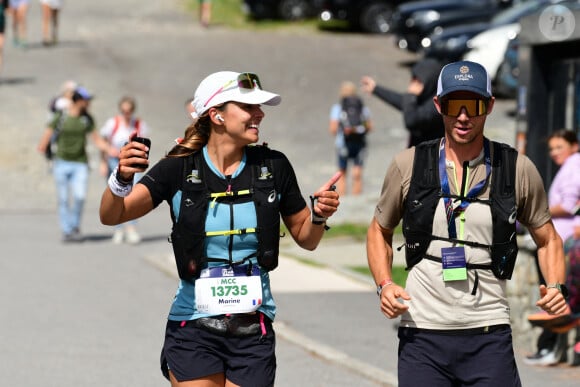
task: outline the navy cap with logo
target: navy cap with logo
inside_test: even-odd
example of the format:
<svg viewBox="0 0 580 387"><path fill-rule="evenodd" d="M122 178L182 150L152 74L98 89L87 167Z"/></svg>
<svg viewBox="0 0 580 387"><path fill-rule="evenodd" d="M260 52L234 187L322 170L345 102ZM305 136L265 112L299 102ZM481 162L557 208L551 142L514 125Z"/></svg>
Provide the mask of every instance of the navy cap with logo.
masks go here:
<svg viewBox="0 0 580 387"><path fill-rule="evenodd" d="M491 84L491 80L488 73L483 66L478 63L467 61L459 61L445 65L441 71L438 79L437 96L442 97L450 93L457 91L467 91L476 93L486 98L492 97Z"/></svg>

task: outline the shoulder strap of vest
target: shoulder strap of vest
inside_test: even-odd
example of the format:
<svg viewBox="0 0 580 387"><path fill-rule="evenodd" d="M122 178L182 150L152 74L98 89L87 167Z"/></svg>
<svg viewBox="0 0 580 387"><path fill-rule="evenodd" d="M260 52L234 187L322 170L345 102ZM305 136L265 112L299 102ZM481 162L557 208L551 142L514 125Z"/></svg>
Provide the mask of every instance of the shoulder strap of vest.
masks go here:
<svg viewBox="0 0 580 387"><path fill-rule="evenodd" d="M113 138L118 130L120 125L121 116L117 115L114 118L114 124L113 129L110 136L110 139L114 139ZM139 118L134 118L132 121L134 127L137 131L137 136L141 135L140 134L140 123L141 125Z"/></svg>
<svg viewBox="0 0 580 387"><path fill-rule="evenodd" d="M263 145L248 146L246 149L247 164L252 166L252 185L256 180L261 181L269 181L274 182L275 180L273 163L270 149L265 142Z"/></svg>
<svg viewBox="0 0 580 387"><path fill-rule="evenodd" d="M414 158L413 173L413 178L420 178L414 181L421 181L428 185L439 185L438 159L440 139L436 139L421 143L416 146Z"/></svg>
<svg viewBox="0 0 580 387"><path fill-rule="evenodd" d="M118 130L120 121L120 116L116 115L114 118L114 125L110 136L110 140L112 140L112 139L115 135Z"/></svg>
<svg viewBox="0 0 580 387"><path fill-rule="evenodd" d="M495 204L491 206L493 223L493 243L491 247L492 265L492 270L495 276L500 279L510 279L514 269L518 251L515 225L517 217L517 210L515 194L515 186L517 155L517 151L507 145L494 142L494 159L492 163L493 168L490 195Z"/></svg>
<svg viewBox="0 0 580 387"><path fill-rule="evenodd" d="M499 193L503 195L511 195L515 193L515 175L517 156L517 151L509 146L508 145L492 141L494 151L493 155L492 166L495 169L501 168L501 172L499 175L502 179L494 179L492 176L492 183L491 187L492 193Z"/></svg>
<svg viewBox="0 0 580 387"><path fill-rule="evenodd" d="M275 269L278 264L280 229L280 222L277 180L275 176L274 164L271 150L265 144L260 146L253 146L247 147L247 156L248 164L251 164L252 178L252 188L253 198L256 210L258 245L257 258L260 266L269 271Z"/></svg>
<svg viewBox="0 0 580 387"><path fill-rule="evenodd" d="M182 186L181 189L186 190L194 184L199 183L204 181L204 172L201 158L203 157L202 150L197 150L193 154L184 157L183 165L182 178L181 182Z"/></svg>

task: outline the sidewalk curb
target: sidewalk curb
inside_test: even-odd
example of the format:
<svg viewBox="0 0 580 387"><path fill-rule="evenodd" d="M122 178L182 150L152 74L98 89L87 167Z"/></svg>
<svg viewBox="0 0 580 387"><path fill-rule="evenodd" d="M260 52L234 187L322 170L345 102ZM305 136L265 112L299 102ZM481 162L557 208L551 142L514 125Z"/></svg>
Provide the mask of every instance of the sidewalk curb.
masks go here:
<svg viewBox="0 0 580 387"><path fill-rule="evenodd" d="M387 387L395 387L398 385L397 376L376 367L367 364L349 356L345 353L323 344L304 335L290 327L283 322L274 322L276 334L286 341L299 346L312 353L328 361L341 366L363 376L368 379L378 383L379 385Z"/></svg>

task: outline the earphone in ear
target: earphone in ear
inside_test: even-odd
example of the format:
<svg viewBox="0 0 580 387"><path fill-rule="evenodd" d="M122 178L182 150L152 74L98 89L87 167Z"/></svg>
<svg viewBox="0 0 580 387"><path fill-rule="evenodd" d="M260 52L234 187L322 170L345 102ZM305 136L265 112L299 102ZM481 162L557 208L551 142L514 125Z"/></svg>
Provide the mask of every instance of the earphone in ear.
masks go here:
<svg viewBox="0 0 580 387"><path fill-rule="evenodd" d="M216 119L222 122L223 122L225 121L220 114L216 114L215 117Z"/></svg>

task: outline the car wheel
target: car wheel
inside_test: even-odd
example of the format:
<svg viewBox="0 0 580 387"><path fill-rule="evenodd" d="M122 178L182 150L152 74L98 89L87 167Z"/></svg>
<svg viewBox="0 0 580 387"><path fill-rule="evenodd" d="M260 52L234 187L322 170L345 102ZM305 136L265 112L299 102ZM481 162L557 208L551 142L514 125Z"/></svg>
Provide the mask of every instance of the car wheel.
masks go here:
<svg viewBox="0 0 580 387"><path fill-rule="evenodd" d="M387 4L377 2L373 3L372 2L362 10L360 18L360 26L362 30L367 32L385 34L390 32L393 12L393 7Z"/></svg>
<svg viewBox="0 0 580 387"><path fill-rule="evenodd" d="M310 16L312 12L309 2L305 0L281 0L278 7L278 12L280 17L285 20L301 20L306 18Z"/></svg>

